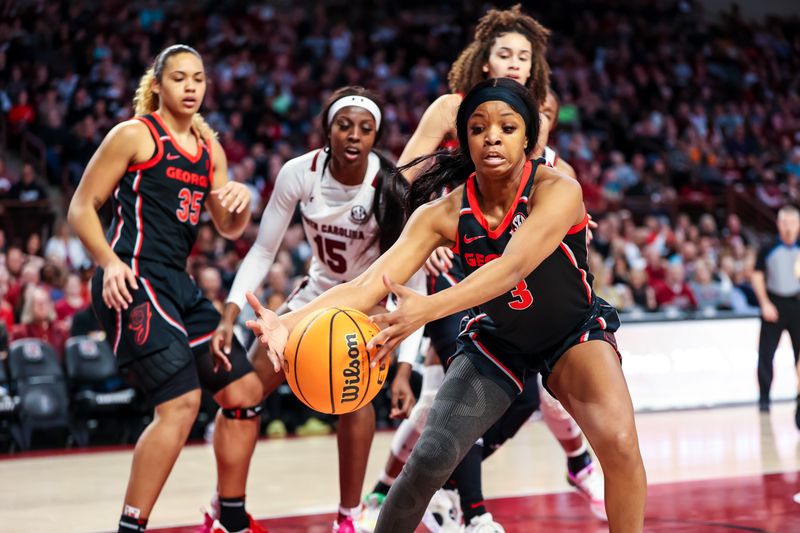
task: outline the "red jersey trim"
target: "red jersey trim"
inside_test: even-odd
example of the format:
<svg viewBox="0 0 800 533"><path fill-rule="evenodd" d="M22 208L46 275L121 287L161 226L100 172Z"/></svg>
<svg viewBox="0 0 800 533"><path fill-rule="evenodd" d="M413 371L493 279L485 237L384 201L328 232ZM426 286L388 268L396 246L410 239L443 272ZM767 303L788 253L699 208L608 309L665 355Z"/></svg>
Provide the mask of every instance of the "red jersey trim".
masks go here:
<svg viewBox="0 0 800 533"><path fill-rule="evenodd" d="M172 133L163 120L155 111L152 115L159 124L166 132L169 137L172 144L178 152L188 159L191 163L195 163L199 161L202 155L204 146L197 132L193 127L191 130L196 139L197 145L197 153L193 156L186 152L175 139Z"/></svg>
<svg viewBox="0 0 800 533"><path fill-rule="evenodd" d="M577 233L584 229L588 226L589 217L588 216L588 212L585 212L584 218L580 223L576 225L571 227L567 233L569 235Z"/></svg>
<svg viewBox="0 0 800 533"><path fill-rule="evenodd" d="M321 149L317 151L312 160L310 171L312 172L316 172L316 170L318 158L322 151Z"/></svg>
<svg viewBox="0 0 800 533"><path fill-rule="evenodd" d="M205 145L208 152L208 161L209 167L208 171L209 181L209 191L213 190L214 188L215 172L213 164L213 148L212 141L207 141L209 142Z"/></svg>
<svg viewBox="0 0 800 533"><path fill-rule="evenodd" d="M527 161L524 166L522 175L514 201L498 227L493 230L489 228L488 223L480 208L475 191L475 182L476 178L474 173L467 179L467 196L469 205L472 210L473 215L478 222L487 232L489 238L496 239L505 231L513 218L516 209L526 185L532 177L531 174L532 161Z"/></svg>
<svg viewBox="0 0 800 533"><path fill-rule="evenodd" d="M131 172L148 169L156 165L160 161L163 156L163 144L158 133L153 125L149 120L142 116L137 116L133 118L146 124L150 131L156 145L156 154L148 160L144 162L131 165L127 168L127 172Z"/></svg>

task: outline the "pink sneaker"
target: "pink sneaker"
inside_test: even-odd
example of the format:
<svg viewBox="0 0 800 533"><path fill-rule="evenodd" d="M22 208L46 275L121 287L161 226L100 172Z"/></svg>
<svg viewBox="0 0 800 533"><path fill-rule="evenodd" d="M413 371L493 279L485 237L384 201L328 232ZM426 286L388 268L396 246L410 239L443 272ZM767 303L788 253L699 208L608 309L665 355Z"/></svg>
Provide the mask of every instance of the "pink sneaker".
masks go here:
<svg viewBox="0 0 800 533"><path fill-rule="evenodd" d="M579 494L585 498L589 503L592 514L597 518L603 521L608 521L604 501L604 482L601 474L595 470L593 464L590 464L576 474L567 473L567 479L570 485L576 488Z"/></svg>
<svg viewBox="0 0 800 533"><path fill-rule="evenodd" d="M339 521L334 521L333 526L332 533L357 533L354 522L352 518L348 516Z"/></svg>
<svg viewBox="0 0 800 533"><path fill-rule="evenodd" d="M211 529L215 521L215 518L207 510L203 510L203 524L196 529L195 533L211 533Z"/></svg>

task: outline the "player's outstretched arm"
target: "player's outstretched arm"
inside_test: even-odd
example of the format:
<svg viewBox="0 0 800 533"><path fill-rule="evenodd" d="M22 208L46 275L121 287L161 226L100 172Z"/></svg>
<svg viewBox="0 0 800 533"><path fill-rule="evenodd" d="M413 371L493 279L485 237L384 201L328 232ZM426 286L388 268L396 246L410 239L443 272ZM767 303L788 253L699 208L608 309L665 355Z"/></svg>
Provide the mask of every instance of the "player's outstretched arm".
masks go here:
<svg viewBox="0 0 800 533"><path fill-rule="evenodd" d="M288 332L309 313L332 306L347 306L367 313L389 293L384 277L396 280L401 290L417 293L402 286L423 264L433 250L439 245L452 244L457 226L457 211L450 206L456 204L446 197L421 207L412 215L396 243L363 273L353 280L330 289L300 309L278 317L271 311L264 308L250 292L247 300L255 309L258 319L247 322L247 326L254 331L262 343L268 346L268 353L277 371L282 366L284 348Z"/></svg>
<svg viewBox="0 0 800 533"><path fill-rule="evenodd" d="M399 304L395 311L372 317L384 329L368 343L368 348L380 347L374 361L378 362L411 332L427 322L472 308L512 290L546 258L554 252L567 232L585 216L580 186L577 182L550 170L534 189L531 214L514 234L501 257L486 264L454 286L424 298L386 278L387 287L398 296Z"/></svg>

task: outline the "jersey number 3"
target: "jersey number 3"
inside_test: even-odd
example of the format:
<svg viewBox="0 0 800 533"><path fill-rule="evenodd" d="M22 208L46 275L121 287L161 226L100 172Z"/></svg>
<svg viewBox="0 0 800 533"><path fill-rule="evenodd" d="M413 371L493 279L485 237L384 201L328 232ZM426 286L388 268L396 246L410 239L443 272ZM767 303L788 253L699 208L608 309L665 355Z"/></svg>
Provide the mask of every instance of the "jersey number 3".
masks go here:
<svg viewBox="0 0 800 533"><path fill-rule="evenodd" d="M190 221L193 226L198 223L203 200L204 196L203 192L198 191L192 192L189 188L184 188L179 191L178 197L179 199L179 207L176 211L176 215L179 221L184 223Z"/></svg>
<svg viewBox="0 0 800 533"><path fill-rule="evenodd" d="M323 262L334 272L340 274L346 272L347 268L346 258L340 252L346 251L346 243L334 239L324 238L318 235L313 238L317 248L319 259Z"/></svg>
<svg viewBox="0 0 800 533"><path fill-rule="evenodd" d="M507 304L511 309L518 310L524 310L531 306L533 302L533 297L528 288L526 281L523 278L517 285L515 289L511 291L511 295L516 298Z"/></svg>

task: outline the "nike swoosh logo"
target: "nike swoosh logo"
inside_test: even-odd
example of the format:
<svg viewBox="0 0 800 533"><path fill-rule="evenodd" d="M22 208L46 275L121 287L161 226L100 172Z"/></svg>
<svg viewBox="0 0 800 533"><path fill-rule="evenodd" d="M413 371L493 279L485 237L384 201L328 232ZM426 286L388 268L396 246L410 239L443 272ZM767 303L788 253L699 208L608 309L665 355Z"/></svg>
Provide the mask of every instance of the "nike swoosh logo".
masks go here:
<svg viewBox="0 0 800 533"><path fill-rule="evenodd" d="M471 243L479 239L487 237L484 235L477 235L479 236L470 237L464 236L464 243L467 244Z"/></svg>
<svg viewBox="0 0 800 533"><path fill-rule="evenodd" d="M179 158L181 156L177 155L168 153L166 157L167 157L168 160L174 160Z"/></svg>

